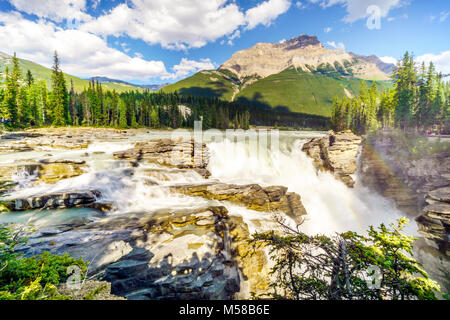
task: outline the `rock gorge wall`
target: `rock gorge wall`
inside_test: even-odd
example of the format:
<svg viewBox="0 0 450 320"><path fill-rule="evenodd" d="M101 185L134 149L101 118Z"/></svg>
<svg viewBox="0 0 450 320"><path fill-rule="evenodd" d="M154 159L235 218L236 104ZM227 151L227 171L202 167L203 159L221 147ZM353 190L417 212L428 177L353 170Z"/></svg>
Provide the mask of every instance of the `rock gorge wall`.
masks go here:
<svg viewBox="0 0 450 320"><path fill-rule="evenodd" d="M422 157L413 156L405 145L405 140L401 133L393 131L380 131L365 137L360 161L361 165L359 176L362 184L377 191L384 196L395 201L398 208L410 216L415 218L419 226L419 232L427 239L435 242L441 251L448 255L450 227L448 197L450 182L450 157L445 153L430 154Z"/></svg>
<svg viewBox="0 0 450 320"><path fill-rule="evenodd" d="M357 169L357 162L356 162L359 151L359 147L361 143L361 139L349 130L336 133L332 131L328 132L327 136L320 138L315 138L304 144L302 148L302 151L306 152L314 161L315 166L320 170L331 171L335 177L343 182L349 187L353 187L355 182L351 175L355 173Z"/></svg>

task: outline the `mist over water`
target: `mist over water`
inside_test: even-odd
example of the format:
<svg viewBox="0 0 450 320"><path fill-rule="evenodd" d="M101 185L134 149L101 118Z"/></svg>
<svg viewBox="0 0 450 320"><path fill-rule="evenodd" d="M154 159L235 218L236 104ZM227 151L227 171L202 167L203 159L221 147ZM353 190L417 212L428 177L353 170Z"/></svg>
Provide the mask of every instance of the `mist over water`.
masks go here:
<svg viewBox="0 0 450 320"><path fill-rule="evenodd" d="M282 185L288 187L288 192L298 192L308 213L300 229L309 234L323 233L329 235L339 232L351 231L364 232L371 225L388 224L403 216L401 212L396 209L393 201L386 199L361 185L356 177L356 188L350 189L327 172L317 172L312 161L301 149L303 144L311 138L324 135L317 132L281 132L278 144L269 143L257 149L246 141L233 141L221 138L219 142L207 142L210 155L208 169L212 174L209 180L238 184ZM82 159L86 161L87 172L80 176L59 181L55 184L33 183L33 176L21 172L14 178L20 183L7 198L20 198L63 191L96 189L102 193L102 201L113 203L116 208L111 214L125 214L135 212L155 212L162 209L171 210L202 208L211 205L225 205L231 213L242 216L251 230L257 231L252 221L257 219L270 220L271 214L258 213L229 203L170 193L167 186L186 183L204 183L209 182L193 171L164 168L154 164L140 164L138 168L133 168L125 161L115 160L111 153L133 147L134 142L149 140L150 136L146 135L129 140L96 142L83 150L55 150L50 158L73 159ZM417 226L411 221L407 227L407 234L417 235ZM28 157L36 156L41 157L41 153L28 152ZM0 156L0 162L7 163L10 159ZM159 138L152 134L151 139ZM159 173L149 175L148 172Z"/></svg>
<svg viewBox="0 0 450 320"><path fill-rule="evenodd" d="M263 186L280 185L288 187L290 192L295 192L299 194L308 213L305 221L300 229L309 234L323 233L329 235L339 232L351 231L364 232L370 224L376 226L382 223L388 224L404 216L395 206L394 202L379 195L358 183L357 175L355 188L351 189L327 172L317 172L311 159L301 150L304 143L309 140L302 138L298 138L293 141L288 137L280 137L279 150L269 149L265 152L260 152L256 155L250 152L248 143L242 142L235 143L228 140L221 142L208 144L211 156L208 168L212 174L211 179L216 179L226 182L240 184L246 184L255 183ZM410 222L406 228L408 234L417 235L417 228L414 222Z"/></svg>

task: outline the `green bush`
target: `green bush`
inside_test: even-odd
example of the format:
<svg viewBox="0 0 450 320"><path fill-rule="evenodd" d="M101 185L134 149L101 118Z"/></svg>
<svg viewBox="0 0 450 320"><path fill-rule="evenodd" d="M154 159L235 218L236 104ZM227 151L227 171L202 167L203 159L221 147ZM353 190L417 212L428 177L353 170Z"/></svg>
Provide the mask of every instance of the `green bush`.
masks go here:
<svg viewBox="0 0 450 320"><path fill-rule="evenodd" d="M74 265L80 268L83 277L87 269L86 263L81 259L76 259L71 257L67 254L60 256L45 252L39 255L28 257L23 257L23 255L15 251L16 247L27 242L27 238L23 236L23 230L18 230L11 226L0 226L0 300L30 300L67 299L71 297L59 295L56 288L57 285L66 281L68 277L67 272L67 268Z"/></svg>

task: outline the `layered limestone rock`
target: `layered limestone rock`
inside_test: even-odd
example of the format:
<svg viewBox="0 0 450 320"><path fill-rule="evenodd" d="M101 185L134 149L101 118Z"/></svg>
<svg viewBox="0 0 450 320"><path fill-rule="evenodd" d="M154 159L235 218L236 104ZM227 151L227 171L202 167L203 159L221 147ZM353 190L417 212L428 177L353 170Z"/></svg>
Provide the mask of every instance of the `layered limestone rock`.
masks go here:
<svg viewBox="0 0 450 320"><path fill-rule="evenodd" d="M450 256L450 187L445 187L430 191L426 200L428 204L423 210L423 214L416 218L419 227L419 231L426 239L434 241L438 246L441 252L445 253L448 256Z"/></svg>
<svg viewBox="0 0 450 320"><path fill-rule="evenodd" d="M287 192L287 188L282 186L272 186L264 188L256 184L246 185L237 185L221 183L210 183L212 184L192 185L179 185L170 187L170 191L192 196L200 196L208 199L223 200L242 205L252 210L268 212L281 212L289 216L299 225L303 220L303 216L307 214L298 194L291 192Z"/></svg>
<svg viewBox="0 0 450 320"><path fill-rule="evenodd" d="M54 183L59 181L63 179L72 178L83 174L86 172L87 166L85 165L85 161L74 160L54 159L45 159L40 161L40 165L38 167L38 179L46 183Z"/></svg>
<svg viewBox="0 0 450 320"><path fill-rule="evenodd" d="M329 131L326 137L320 138L315 138L303 145L302 150L307 153L307 155L313 158L315 166L320 170L324 170L332 172L334 175L348 186L353 187L355 182L351 176L357 169L357 165L356 161L359 151L359 147L361 143L361 138L353 133L349 130L336 133Z"/></svg>
<svg viewBox="0 0 450 320"><path fill-rule="evenodd" d="M208 152L205 144L196 144L193 139L183 139L181 138L176 140L168 139L161 139L143 143L137 143L134 148L127 150L114 153L114 157L118 159L123 159L130 160L137 165L140 162L144 162L153 163L164 166L184 169L188 168L193 169L206 178L210 176L210 174L206 169L208 162Z"/></svg>
<svg viewBox="0 0 450 320"><path fill-rule="evenodd" d="M0 168L0 178L6 180L11 180L15 177L24 174L30 176L34 176L35 180L38 181L51 184L55 183L63 179L72 178L86 173L87 166L86 166L84 161L75 160L53 159L43 159L38 163L34 163L14 165L2 166Z"/></svg>
<svg viewBox="0 0 450 320"><path fill-rule="evenodd" d="M321 44L315 36L302 35L282 43L259 43L249 49L238 51L219 68L229 70L236 74L241 80L250 77L258 76L263 78L273 74L276 74L292 66L296 68L301 68L303 71L310 72L310 68L316 68L321 65L329 65L334 69L338 64L342 68L349 65L355 77L362 78L376 78L382 80L388 80L388 76L378 68L376 64L366 59L358 59L343 50L334 50L326 48Z"/></svg>
<svg viewBox="0 0 450 320"><path fill-rule="evenodd" d="M17 199L10 199L5 201L5 206L12 211L22 211L40 209L64 209L76 207L80 207L91 208L103 211L105 210L109 210L113 207L109 204L96 202L102 196L99 190L89 190L87 191L77 191L59 192Z"/></svg>

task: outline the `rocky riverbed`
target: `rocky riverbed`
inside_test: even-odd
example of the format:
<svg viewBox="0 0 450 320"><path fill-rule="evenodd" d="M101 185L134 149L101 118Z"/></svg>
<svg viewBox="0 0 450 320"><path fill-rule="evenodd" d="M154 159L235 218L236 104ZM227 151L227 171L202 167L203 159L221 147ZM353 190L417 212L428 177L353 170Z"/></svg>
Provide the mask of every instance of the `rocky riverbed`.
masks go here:
<svg viewBox="0 0 450 320"><path fill-rule="evenodd" d="M90 281L105 281L109 284L104 298L120 296L130 299L222 299L249 298L251 293L262 293L269 288L271 262L267 250L262 248L250 254L249 241L253 233L279 229L275 217L281 217L293 226L299 225L303 232L333 234L350 230L362 232L370 225L393 222L403 215L401 201L394 204L378 185L391 182L363 151L360 157L361 139L351 133L297 132L281 132L279 149L260 150L256 158L253 147L244 142L216 141L194 142L189 132L175 135L170 131L125 130L82 128L62 128L33 130L2 134L0 138L0 175L13 183L3 191L4 205L11 212L0 215L0 223L29 223L37 230L20 250L28 256L48 251L58 254L68 253L75 257L82 257L90 262L88 272ZM419 230L426 238L443 236L442 222L448 223L447 198L442 193L442 180L430 177L424 195L430 193L426 210ZM417 252L424 261L438 257L433 248L422 242ZM444 284L446 279L439 270L443 268L442 260L434 260L429 269ZM381 179L370 181L370 175L379 175ZM414 235L419 235L415 225L410 227ZM437 219L436 208L442 211Z"/></svg>
<svg viewBox="0 0 450 320"><path fill-rule="evenodd" d="M65 129L37 130L2 135L0 157L3 162L0 172L4 179L13 180L11 190L4 190L5 197L4 206L11 212L2 216L0 221L31 223L38 230L31 237L29 242L18 250L29 256L47 251L57 254L68 253L75 257L82 257L90 262L87 274L91 279L110 282L111 294L132 299L226 299L249 297L251 292L261 293L268 288L270 263L266 252L262 248L250 255L248 244L252 232L277 228L273 215L277 213L285 216L294 224L301 223L306 212L299 195L282 186L261 186L257 184L227 184L215 179L209 179L207 145L200 145L202 153L198 159L194 157L194 140L187 138L170 139L170 132L157 133L140 130L120 131L116 130L79 128L71 130ZM134 200L119 193L128 191L134 195Z"/></svg>

